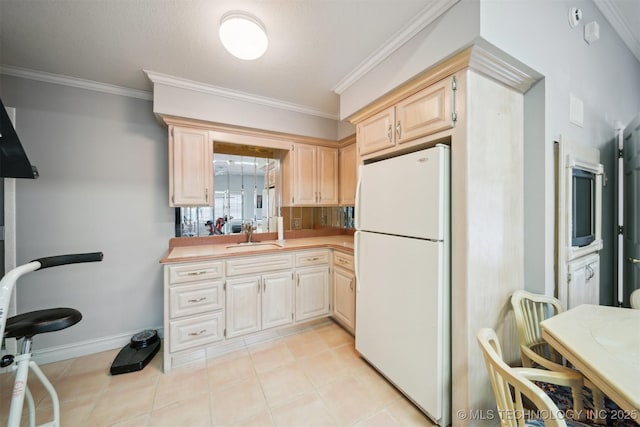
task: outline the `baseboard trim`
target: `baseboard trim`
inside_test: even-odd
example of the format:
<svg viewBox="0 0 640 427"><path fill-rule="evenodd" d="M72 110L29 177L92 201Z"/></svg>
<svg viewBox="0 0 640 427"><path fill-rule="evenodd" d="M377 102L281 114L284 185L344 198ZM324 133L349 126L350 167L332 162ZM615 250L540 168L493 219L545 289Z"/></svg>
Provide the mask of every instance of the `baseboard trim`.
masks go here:
<svg viewBox="0 0 640 427"><path fill-rule="evenodd" d="M120 348L128 344L133 335L141 331L137 330L124 333L65 345L46 348L33 351L32 360L41 365L101 352ZM158 334L162 339L163 335L163 328L157 327Z"/></svg>

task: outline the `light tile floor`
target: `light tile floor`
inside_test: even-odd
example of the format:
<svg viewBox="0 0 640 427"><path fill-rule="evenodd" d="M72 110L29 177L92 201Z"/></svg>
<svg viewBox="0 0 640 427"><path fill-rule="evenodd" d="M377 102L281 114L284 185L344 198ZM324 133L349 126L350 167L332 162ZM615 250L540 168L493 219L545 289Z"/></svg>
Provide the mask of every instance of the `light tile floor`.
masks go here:
<svg viewBox="0 0 640 427"><path fill-rule="evenodd" d="M174 369L168 374L162 374L162 351L142 371L114 376L109 375L109 368L118 351L114 350L45 365L41 367L54 385L60 397L62 426L189 426L397 426L432 426L431 422L355 352L353 337L334 323L326 323L267 343L251 346L241 351ZM31 388L37 403L37 422L44 422L51 412L51 402L41 386L32 383ZM1 374L0 379L0 424L6 425L12 374Z"/></svg>

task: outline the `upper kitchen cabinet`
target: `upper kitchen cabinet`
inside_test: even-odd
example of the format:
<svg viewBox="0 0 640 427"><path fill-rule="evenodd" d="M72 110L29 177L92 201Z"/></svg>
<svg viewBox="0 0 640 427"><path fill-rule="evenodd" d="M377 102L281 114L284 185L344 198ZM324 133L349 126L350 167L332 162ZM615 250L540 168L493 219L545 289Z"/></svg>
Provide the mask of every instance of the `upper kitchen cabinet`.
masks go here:
<svg viewBox="0 0 640 427"><path fill-rule="evenodd" d="M393 147L395 144L395 140L393 126L395 119L395 108L391 107L367 119L363 122L357 125L357 133L359 154L364 155L376 152L384 149Z"/></svg>
<svg viewBox="0 0 640 427"><path fill-rule="evenodd" d="M453 75L435 83L419 91L370 117L357 125L357 133L359 153L362 156L401 146L403 144L421 137L452 128L455 122L453 108L456 85Z"/></svg>
<svg viewBox="0 0 640 427"><path fill-rule="evenodd" d="M214 201L213 193L214 189L213 174L213 140L208 129L173 126L169 126L169 203L171 207L198 206L212 206Z"/></svg>
<svg viewBox="0 0 640 427"><path fill-rule="evenodd" d="M338 206L338 187L339 153L337 148L302 144L294 144L291 151L285 155L282 164L283 190L282 198L284 206Z"/></svg>
<svg viewBox="0 0 640 427"><path fill-rule="evenodd" d="M342 206L354 206L357 183L358 162L356 149L357 147L355 143L352 143L339 149L339 204Z"/></svg>

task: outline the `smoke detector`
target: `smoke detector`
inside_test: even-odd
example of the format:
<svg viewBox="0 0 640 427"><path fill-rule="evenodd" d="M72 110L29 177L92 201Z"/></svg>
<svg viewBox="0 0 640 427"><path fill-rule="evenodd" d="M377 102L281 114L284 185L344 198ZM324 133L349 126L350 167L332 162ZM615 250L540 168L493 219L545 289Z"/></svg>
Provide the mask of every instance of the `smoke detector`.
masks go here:
<svg viewBox="0 0 640 427"><path fill-rule="evenodd" d="M580 22L582 19L582 13L581 9L573 7L575 8L569 8L569 23L571 28L575 28Z"/></svg>

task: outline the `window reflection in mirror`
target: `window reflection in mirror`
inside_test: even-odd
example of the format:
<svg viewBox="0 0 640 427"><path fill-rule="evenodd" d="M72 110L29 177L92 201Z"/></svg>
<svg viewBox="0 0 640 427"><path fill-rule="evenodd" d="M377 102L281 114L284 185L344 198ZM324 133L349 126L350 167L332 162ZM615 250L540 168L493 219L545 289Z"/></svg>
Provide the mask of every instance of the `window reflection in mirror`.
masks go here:
<svg viewBox="0 0 640 427"><path fill-rule="evenodd" d="M275 232L278 210L279 190L276 186L280 155L277 150L233 144L214 143L214 189L215 197L214 206L176 208L176 236L203 236L237 234L242 232L242 224L249 223L254 227L254 233Z"/></svg>

